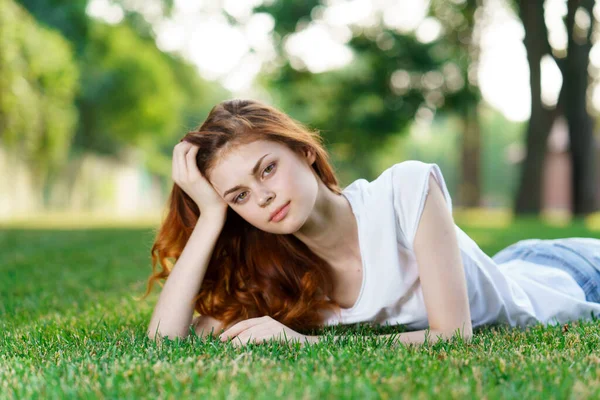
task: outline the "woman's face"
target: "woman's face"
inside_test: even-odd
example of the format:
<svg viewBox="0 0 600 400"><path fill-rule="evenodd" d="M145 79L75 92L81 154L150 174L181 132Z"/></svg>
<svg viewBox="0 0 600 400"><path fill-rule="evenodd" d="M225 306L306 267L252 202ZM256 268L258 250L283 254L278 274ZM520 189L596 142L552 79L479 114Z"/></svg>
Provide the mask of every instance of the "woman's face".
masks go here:
<svg viewBox="0 0 600 400"><path fill-rule="evenodd" d="M318 177L311 166L315 160L315 152L307 151L304 156L299 156L286 146L280 143L264 140L259 140L248 144L240 145L226 152L209 173L209 179L215 189L235 212L249 223L257 228L270 233L289 234L296 232L302 227L310 215L316 201L318 190ZM272 213L287 204L287 212L281 221L271 220Z"/></svg>

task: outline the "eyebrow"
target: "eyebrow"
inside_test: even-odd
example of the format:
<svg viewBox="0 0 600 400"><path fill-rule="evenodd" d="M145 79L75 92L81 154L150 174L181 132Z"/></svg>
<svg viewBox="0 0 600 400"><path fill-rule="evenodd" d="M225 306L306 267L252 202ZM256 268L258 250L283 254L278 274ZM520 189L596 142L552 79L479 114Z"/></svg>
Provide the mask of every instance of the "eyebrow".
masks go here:
<svg viewBox="0 0 600 400"><path fill-rule="evenodd" d="M250 176L255 175L258 171L259 168L262 161L266 156L270 154L271 153L268 153L264 155L257 161L250 174ZM230 193L235 191L241 188L243 186L239 185L238 185L226 191L223 195L223 197L225 197Z"/></svg>

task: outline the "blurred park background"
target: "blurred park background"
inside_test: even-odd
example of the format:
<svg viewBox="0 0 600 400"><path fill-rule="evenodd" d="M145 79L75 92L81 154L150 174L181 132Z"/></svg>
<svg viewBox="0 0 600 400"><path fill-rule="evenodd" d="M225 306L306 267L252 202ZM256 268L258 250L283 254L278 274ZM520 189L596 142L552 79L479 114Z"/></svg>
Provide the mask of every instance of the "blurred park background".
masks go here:
<svg viewBox="0 0 600 400"><path fill-rule="evenodd" d="M600 8L593 0L94 0L0 0L0 222L79 214L118 218L160 220L171 186L171 149L187 132L200 124L214 105L229 98L253 98L273 105L322 133L343 186L360 177L371 180L389 166L411 158L440 165L457 210L490 210L507 215L553 216L566 222L573 216L596 217L600 204L600 149L597 123L600 110L600 52L598 24Z"/></svg>
<svg viewBox="0 0 600 400"><path fill-rule="evenodd" d="M459 343L396 353L360 342L350 347L325 346L302 354L253 349L242 359L217 343L192 342L159 347L147 340L146 330L160 291L156 284L150 297L140 302L150 270L150 250L172 186L171 165L172 149L186 133L202 123L213 105L230 98L253 98L273 105L322 134L343 187L360 177L371 180L394 164L411 158L440 165L453 200L455 221L489 255L526 238L600 237L600 169L599 154L600 79L599 4L585 0L0 0L0 277L0 398L173 398L180 394L204 398L260 398L263 393L284 393L289 398L389 398L404 392L408 397L495 398L600 398L600 382L596 370L599 322L534 329L526 332L477 329L473 346Z"/></svg>

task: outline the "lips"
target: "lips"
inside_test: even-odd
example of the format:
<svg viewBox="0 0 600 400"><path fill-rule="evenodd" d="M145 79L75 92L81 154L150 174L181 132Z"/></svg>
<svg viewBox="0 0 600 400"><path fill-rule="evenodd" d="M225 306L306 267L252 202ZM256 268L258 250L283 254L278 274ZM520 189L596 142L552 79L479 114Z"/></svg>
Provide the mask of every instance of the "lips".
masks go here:
<svg viewBox="0 0 600 400"><path fill-rule="evenodd" d="M283 205L272 213L270 216L270 217L269 221L273 220L273 219L275 216L277 214L289 204L290 203L289 201Z"/></svg>

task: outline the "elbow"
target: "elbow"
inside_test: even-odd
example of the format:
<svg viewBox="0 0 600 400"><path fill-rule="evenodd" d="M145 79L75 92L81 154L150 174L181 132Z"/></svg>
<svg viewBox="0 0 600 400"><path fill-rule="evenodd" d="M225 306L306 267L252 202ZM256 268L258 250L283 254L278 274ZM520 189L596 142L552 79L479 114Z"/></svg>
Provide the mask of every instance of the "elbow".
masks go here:
<svg viewBox="0 0 600 400"><path fill-rule="evenodd" d="M468 332L465 332L461 335L464 341L469 342L470 342L473 336L473 335L472 331Z"/></svg>
<svg viewBox="0 0 600 400"><path fill-rule="evenodd" d="M471 323L469 323L467 327L466 325L462 328L457 328L456 330L461 338L467 342L470 342L473 336L473 331Z"/></svg>
<svg viewBox="0 0 600 400"><path fill-rule="evenodd" d="M467 326L466 324L462 327L457 327L453 329L445 329L439 330L448 338L454 338L452 337L460 338L466 342L470 342L473 336L473 328L470 322Z"/></svg>
<svg viewBox="0 0 600 400"><path fill-rule="evenodd" d="M167 330L162 329L162 330L158 329L158 326L150 326L147 331L147 337L151 340L166 338L173 340L177 338L183 339L188 335L185 333Z"/></svg>
<svg viewBox="0 0 600 400"><path fill-rule="evenodd" d="M473 335L473 329L471 321L469 321L467 325L466 323L462 331L462 336L466 341L470 341L472 339Z"/></svg>
<svg viewBox="0 0 600 400"><path fill-rule="evenodd" d="M171 339L169 340L174 340L178 338L184 339L187 335L183 335L179 333L159 332L148 332L148 334L147 335L149 339L154 341L157 338L161 339L166 338Z"/></svg>

